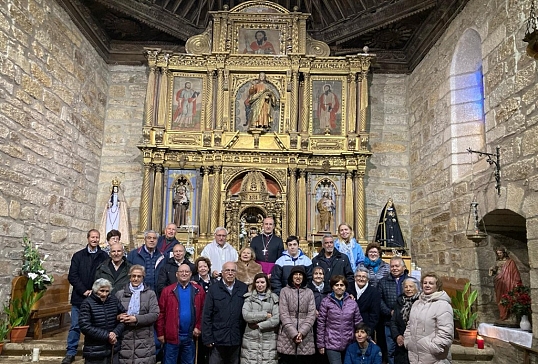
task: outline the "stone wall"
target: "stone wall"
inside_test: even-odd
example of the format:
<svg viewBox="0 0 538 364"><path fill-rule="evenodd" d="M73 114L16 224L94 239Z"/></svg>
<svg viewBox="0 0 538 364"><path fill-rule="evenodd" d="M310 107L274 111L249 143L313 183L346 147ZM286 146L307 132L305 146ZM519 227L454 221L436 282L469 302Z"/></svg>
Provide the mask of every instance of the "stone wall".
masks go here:
<svg viewBox="0 0 538 364"><path fill-rule="evenodd" d="M95 226L95 204L99 177L104 123L108 93L109 74L108 67L74 25L60 6L53 0L34 1L24 0L5 0L0 7L0 276L0 296L5 298L10 286L11 278L21 266L21 238L27 234L35 242L43 243L42 249L51 255L46 264L47 270L63 273L67 271L72 253L86 245L86 231Z"/></svg>
<svg viewBox="0 0 538 364"><path fill-rule="evenodd" d="M367 164L367 175L365 179L367 218L367 238L369 242L375 237L379 216L388 199L392 196L396 209L406 244L410 244L409 207L410 175L409 162L409 136L408 117L406 107L406 75L389 75L372 73L370 86L370 116L369 120L370 140L370 148L373 153Z"/></svg>
<svg viewBox="0 0 538 364"><path fill-rule="evenodd" d="M120 187L125 197L125 203L122 207L127 209L130 226L131 239L121 238L125 246L133 245L138 226L141 195L143 163L141 153L137 146L141 142L144 106L147 83L147 66L110 66L110 79L106 117L104 128L104 133L95 220L101 230L105 230L100 224L104 210L110 197L111 181L116 177L121 183Z"/></svg>
<svg viewBox="0 0 538 364"><path fill-rule="evenodd" d="M447 275L470 278L472 283L487 288L482 290L479 301L481 305L492 301L492 278L487 276L487 268L495 263L490 244L477 248L465 236L469 207L473 194L477 196L482 216L496 209L508 209L524 217L527 225L528 253L533 302L538 302L538 223L538 175L537 171L538 131L536 106L538 99L536 61L525 55L526 43L522 42L525 29L524 19L528 16L530 2L510 0L483 1L471 0L420 64L409 77L407 87L411 150L411 217L413 258L424 269L431 269ZM502 186L500 198L494 187L493 168L483 162L475 166L473 184L469 172L451 184L449 153L460 147L451 136L450 64L458 41L467 29L474 29L480 34L484 87L485 139L488 153L494 151L496 146L501 146ZM534 303L533 311L538 313L538 304ZM538 323L538 315L534 315L534 321Z"/></svg>

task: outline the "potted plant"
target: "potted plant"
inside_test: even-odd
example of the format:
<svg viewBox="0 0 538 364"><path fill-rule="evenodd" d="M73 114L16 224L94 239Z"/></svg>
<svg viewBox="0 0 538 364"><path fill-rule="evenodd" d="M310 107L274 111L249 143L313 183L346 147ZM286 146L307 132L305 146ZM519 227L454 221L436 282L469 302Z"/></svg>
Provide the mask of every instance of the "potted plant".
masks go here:
<svg viewBox="0 0 538 364"><path fill-rule="evenodd" d="M37 292L33 289L35 284L32 279L28 279L21 297L12 298L9 305L4 307L4 311L7 316L11 332L11 342L23 342L29 328L28 324L32 311L32 307L41 299L45 292L44 290Z"/></svg>
<svg viewBox="0 0 538 364"><path fill-rule="evenodd" d="M458 290L456 292L456 296L452 297L452 303L455 319L459 321L461 328L456 328L460 339L461 346L473 347L476 341L477 331L475 327L475 323L477 318L477 313L473 311L473 307L478 295L478 290L470 290L470 282L467 282L462 291Z"/></svg>
<svg viewBox="0 0 538 364"><path fill-rule="evenodd" d="M4 342L6 339L10 331L9 322L6 320L2 319L1 321L0 319L0 355L3 349Z"/></svg>

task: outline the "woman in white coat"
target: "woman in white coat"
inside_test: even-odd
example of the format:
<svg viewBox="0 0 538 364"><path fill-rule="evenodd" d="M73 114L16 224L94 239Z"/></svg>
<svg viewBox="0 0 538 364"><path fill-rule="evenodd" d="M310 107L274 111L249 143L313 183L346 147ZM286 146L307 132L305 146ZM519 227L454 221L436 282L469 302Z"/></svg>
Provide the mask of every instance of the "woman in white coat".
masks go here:
<svg viewBox="0 0 538 364"><path fill-rule="evenodd" d="M245 332L243 336L241 354L241 364L256 364L260 363L269 364L277 364L278 360L277 347L277 329L279 325L279 299L277 295L271 292L271 286L267 275L263 273L259 273L254 276L251 290L244 295L245 299L242 311L243 317L247 324Z"/></svg>
<svg viewBox="0 0 538 364"><path fill-rule="evenodd" d="M421 278L422 292L418 299L412 306L408 321L404 335L404 345L408 350L409 360L411 364L418 364L451 363L450 347L452 343L454 335L454 326L453 311L450 298L445 291L442 290L442 283L436 273L428 273Z"/></svg>

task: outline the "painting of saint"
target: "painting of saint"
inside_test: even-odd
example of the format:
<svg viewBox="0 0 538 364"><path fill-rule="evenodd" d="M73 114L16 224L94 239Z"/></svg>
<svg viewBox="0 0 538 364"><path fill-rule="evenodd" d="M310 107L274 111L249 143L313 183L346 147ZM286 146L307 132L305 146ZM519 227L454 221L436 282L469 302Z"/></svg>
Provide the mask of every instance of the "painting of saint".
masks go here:
<svg viewBox="0 0 538 364"><path fill-rule="evenodd" d="M280 34L279 30L261 29L239 29L238 48L238 52L244 54L272 55L276 55L280 54L279 44Z"/></svg>
<svg viewBox="0 0 538 364"><path fill-rule="evenodd" d="M313 103L312 107L313 113L313 134L341 134L342 130L342 109L341 105L342 85L342 81L313 81Z"/></svg>
<svg viewBox="0 0 538 364"><path fill-rule="evenodd" d="M201 105L202 99L201 94L203 85L201 78L197 78L175 77L174 80L172 126L173 129L188 130L196 130L200 128L202 110Z"/></svg>

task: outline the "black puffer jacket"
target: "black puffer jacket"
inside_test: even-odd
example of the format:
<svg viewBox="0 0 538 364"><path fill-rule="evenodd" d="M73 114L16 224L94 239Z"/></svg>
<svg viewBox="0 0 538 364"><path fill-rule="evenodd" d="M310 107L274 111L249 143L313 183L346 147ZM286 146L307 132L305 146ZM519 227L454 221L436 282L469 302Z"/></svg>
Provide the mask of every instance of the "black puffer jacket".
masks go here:
<svg viewBox="0 0 538 364"><path fill-rule="evenodd" d="M330 290L330 278L336 275L341 275L345 277L349 284L354 284L354 276L349 259L346 254L343 254L335 248L330 258L325 258L325 249L322 249L312 260L312 269L318 266L322 267L324 270L324 278L325 286L328 286Z"/></svg>
<svg viewBox="0 0 538 364"><path fill-rule="evenodd" d="M72 256L71 262L68 275L68 281L73 287L71 298L71 304L75 306L79 307L86 298L84 294L87 290L91 290L94 282L97 267L109 257L99 246L96 253L89 253L87 245L85 248L78 251Z"/></svg>
<svg viewBox="0 0 538 364"><path fill-rule="evenodd" d="M95 359L110 357L112 353L112 346L108 340L110 332L114 332L117 336L118 340L114 347L114 352L118 352L120 348L121 338L125 325L117 320L117 315L126 311L115 296L109 295L107 299L103 302L94 292L80 305L79 324L81 332L85 335L83 351L83 357Z"/></svg>

